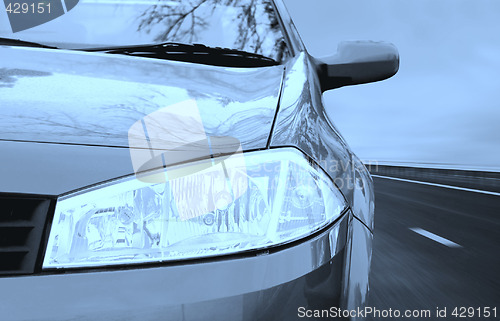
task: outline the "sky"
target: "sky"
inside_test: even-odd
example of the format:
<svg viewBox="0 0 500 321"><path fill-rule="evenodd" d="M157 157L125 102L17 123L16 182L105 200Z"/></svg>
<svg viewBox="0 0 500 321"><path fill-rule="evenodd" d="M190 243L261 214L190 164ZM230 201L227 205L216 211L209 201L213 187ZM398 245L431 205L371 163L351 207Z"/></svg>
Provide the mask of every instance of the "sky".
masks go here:
<svg viewBox="0 0 500 321"><path fill-rule="evenodd" d="M500 170L500 61L500 1L444 0L387 0L383 1L353 0L284 0L310 54L317 57L327 56L335 53L338 42L348 40L371 40L392 42L398 47L400 54L400 69L397 75L383 82L341 88L324 93L324 102L330 117L356 154L363 160L386 162L436 163L474 169L484 169Z"/></svg>

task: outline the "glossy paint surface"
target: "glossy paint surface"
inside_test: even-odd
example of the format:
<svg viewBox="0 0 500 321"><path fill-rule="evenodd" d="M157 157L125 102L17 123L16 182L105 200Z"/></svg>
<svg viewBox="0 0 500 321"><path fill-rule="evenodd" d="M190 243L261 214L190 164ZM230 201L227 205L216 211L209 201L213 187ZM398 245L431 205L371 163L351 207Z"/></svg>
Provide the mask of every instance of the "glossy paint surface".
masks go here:
<svg viewBox="0 0 500 321"><path fill-rule="evenodd" d="M244 150L265 147L276 110L284 66L253 68L229 68L154 59L84 52L16 47L0 47L0 139L5 140L30 141L128 147L127 133L133 124L151 113L187 100L195 100L198 107L205 133L210 136L232 136L239 140Z"/></svg>
<svg viewBox="0 0 500 321"><path fill-rule="evenodd" d="M352 205L352 209L356 217L368 227L372 232L374 227L374 221L375 201L373 181L366 167L362 163L356 155L352 155L354 174L354 184Z"/></svg>
<svg viewBox="0 0 500 321"><path fill-rule="evenodd" d="M80 188L134 173L129 150L125 148L41 143L25 142L0 141L0 176L0 192L5 193L36 194L57 196Z"/></svg>
<svg viewBox="0 0 500 321"><path fill-rule="evenodd" d="M283 92L271 142L271 147L288 146L295 146L304 152L319 164L331 177L352 206L353 181L354 177L352 165L352 157L349 148L328 119L322 104L318 79L312 62L306 53L301 53L287 64L285 78L283 82Z"/></svg>
<svg viewBox="0 0 500 321"><path fill-rule="evenodd" d="M27 193L57 195L107 180L134 173L130 158L128 133L131 126L153 112L167 108L183 101L194 100L197 106L203 131L208 136L229 136L239 140L242 150L265 148L276 110L284 66L257 68L228 68L142 58L102 54L27 48L1 47L0 52L0 142L1 147L0 192ZM122 148L108 148L82 145L112 146ZM45 142L62 144L36 144L27 142Z"/></svg>
<svg viewBox="0 0 500 321"><path fill-rule="evenodd" d="M351 266L349 277L345 281L348 286L345 290L345 307L351 308L365 305L368 289L368 277L371 259L371 247L374 206L373 183L366 168L350 150L348 146L327 117L322 104L321 93L313 64L307 54L303 53L287 64L286 74L283 84L283 93L276 123L271 140L271 146L295 146L304 152L317 162L330 176L345 196L353 211L356 228L353 228L351 237L352 245L352 253L346 253L352 258L347 260Z"/></svg>
<svg viewBox="0 0 500 321"><path fill-rule="evenodd" d="M345 288L344 303L345 308L352 310L365 305L369 289L369 274L371 266L373 234L371 232L363 223L356 218L354 218L350 226L351 230L348 234L352 235L348 238L348 243L347 247L351 247L351 252L349 256L349 267L348 286ZM362 320L359 318L354 318L354 320Z"/></svg>
<svg viewBox="0 0 500 321"><path fill-rule="evenodd" d="M349 214L345 214L339 221L319 235L302 243L276 252L241 258L236 258L152 268L140 268L117 271L103 271L5 278L0 278L0 310L12 320L65 320L77 318L81 320L143 320L150 319L173 320L297 320L297 311L300 306L310 309L338 306L341 294ZM19 300L23 301L23 308L19 308Z"/></svg>

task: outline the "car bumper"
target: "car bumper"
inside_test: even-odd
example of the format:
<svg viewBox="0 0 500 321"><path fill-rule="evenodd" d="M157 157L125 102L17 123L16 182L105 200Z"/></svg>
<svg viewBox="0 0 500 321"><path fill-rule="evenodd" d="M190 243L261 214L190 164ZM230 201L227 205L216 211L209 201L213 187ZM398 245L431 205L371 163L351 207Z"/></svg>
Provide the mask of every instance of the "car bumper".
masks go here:
<svg viewBox="0 0 500 321"><path fill-rule="evenodd" d="M94 270L29 276L0 278L0 313L5 320L121 320L289 320L298 319L298 309L326 309L340 305L343 291L346 260L348 231L351 214L347 213L338 221L322 232L308 239L268 253L248 257L226 258L213 261L202 261L193 263L109 271L98 271Z"/></svg>

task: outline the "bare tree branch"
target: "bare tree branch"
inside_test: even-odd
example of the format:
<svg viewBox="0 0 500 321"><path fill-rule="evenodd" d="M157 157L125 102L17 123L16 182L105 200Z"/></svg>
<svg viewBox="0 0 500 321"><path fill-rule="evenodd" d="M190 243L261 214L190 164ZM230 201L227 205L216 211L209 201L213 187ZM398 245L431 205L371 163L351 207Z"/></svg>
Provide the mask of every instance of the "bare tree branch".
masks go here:
<svg viewBox="0 0 500 321"><path fill-rule="evenodd" d="M148 33L158 31L162 25L166 28L160 31L154 41L164 42L168 41L192 43L199 40L198 38L202 30L207 30L214 22L210 22L218 8L231 7L236 9L235 15L226 17L236 24L237 36L233 41L233 48L265 55L280 61L283 57L285 48L279 24L273 7L269 0L200 0L195 3L186 3L178 0L176 5L153 5L144 11L139 17L138 31L144 31Z"/></svg>

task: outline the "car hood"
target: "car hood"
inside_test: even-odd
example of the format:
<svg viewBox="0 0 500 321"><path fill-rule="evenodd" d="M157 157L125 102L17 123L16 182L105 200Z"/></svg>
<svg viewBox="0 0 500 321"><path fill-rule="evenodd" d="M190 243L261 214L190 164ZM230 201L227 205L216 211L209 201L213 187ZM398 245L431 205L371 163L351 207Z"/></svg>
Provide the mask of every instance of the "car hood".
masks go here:
<svg viewBox="0 0 500 321"><path fill-rule="evenodd" d="M44 194L57 195L106 180L133 173L130 148L141 148L129 137L132 129L163 110L192 113L195 108L197 126L205 136L228 136L238 140L243 150L259 149L266 146L276 112L284 68L280 66L256 68L229 68L155 59L86 52L18 47L0 47L0 176L0 192ZM190 122L169 121L176 126L179 139L188 141ZM168 113L158 118L164 121Z"/></svg>

